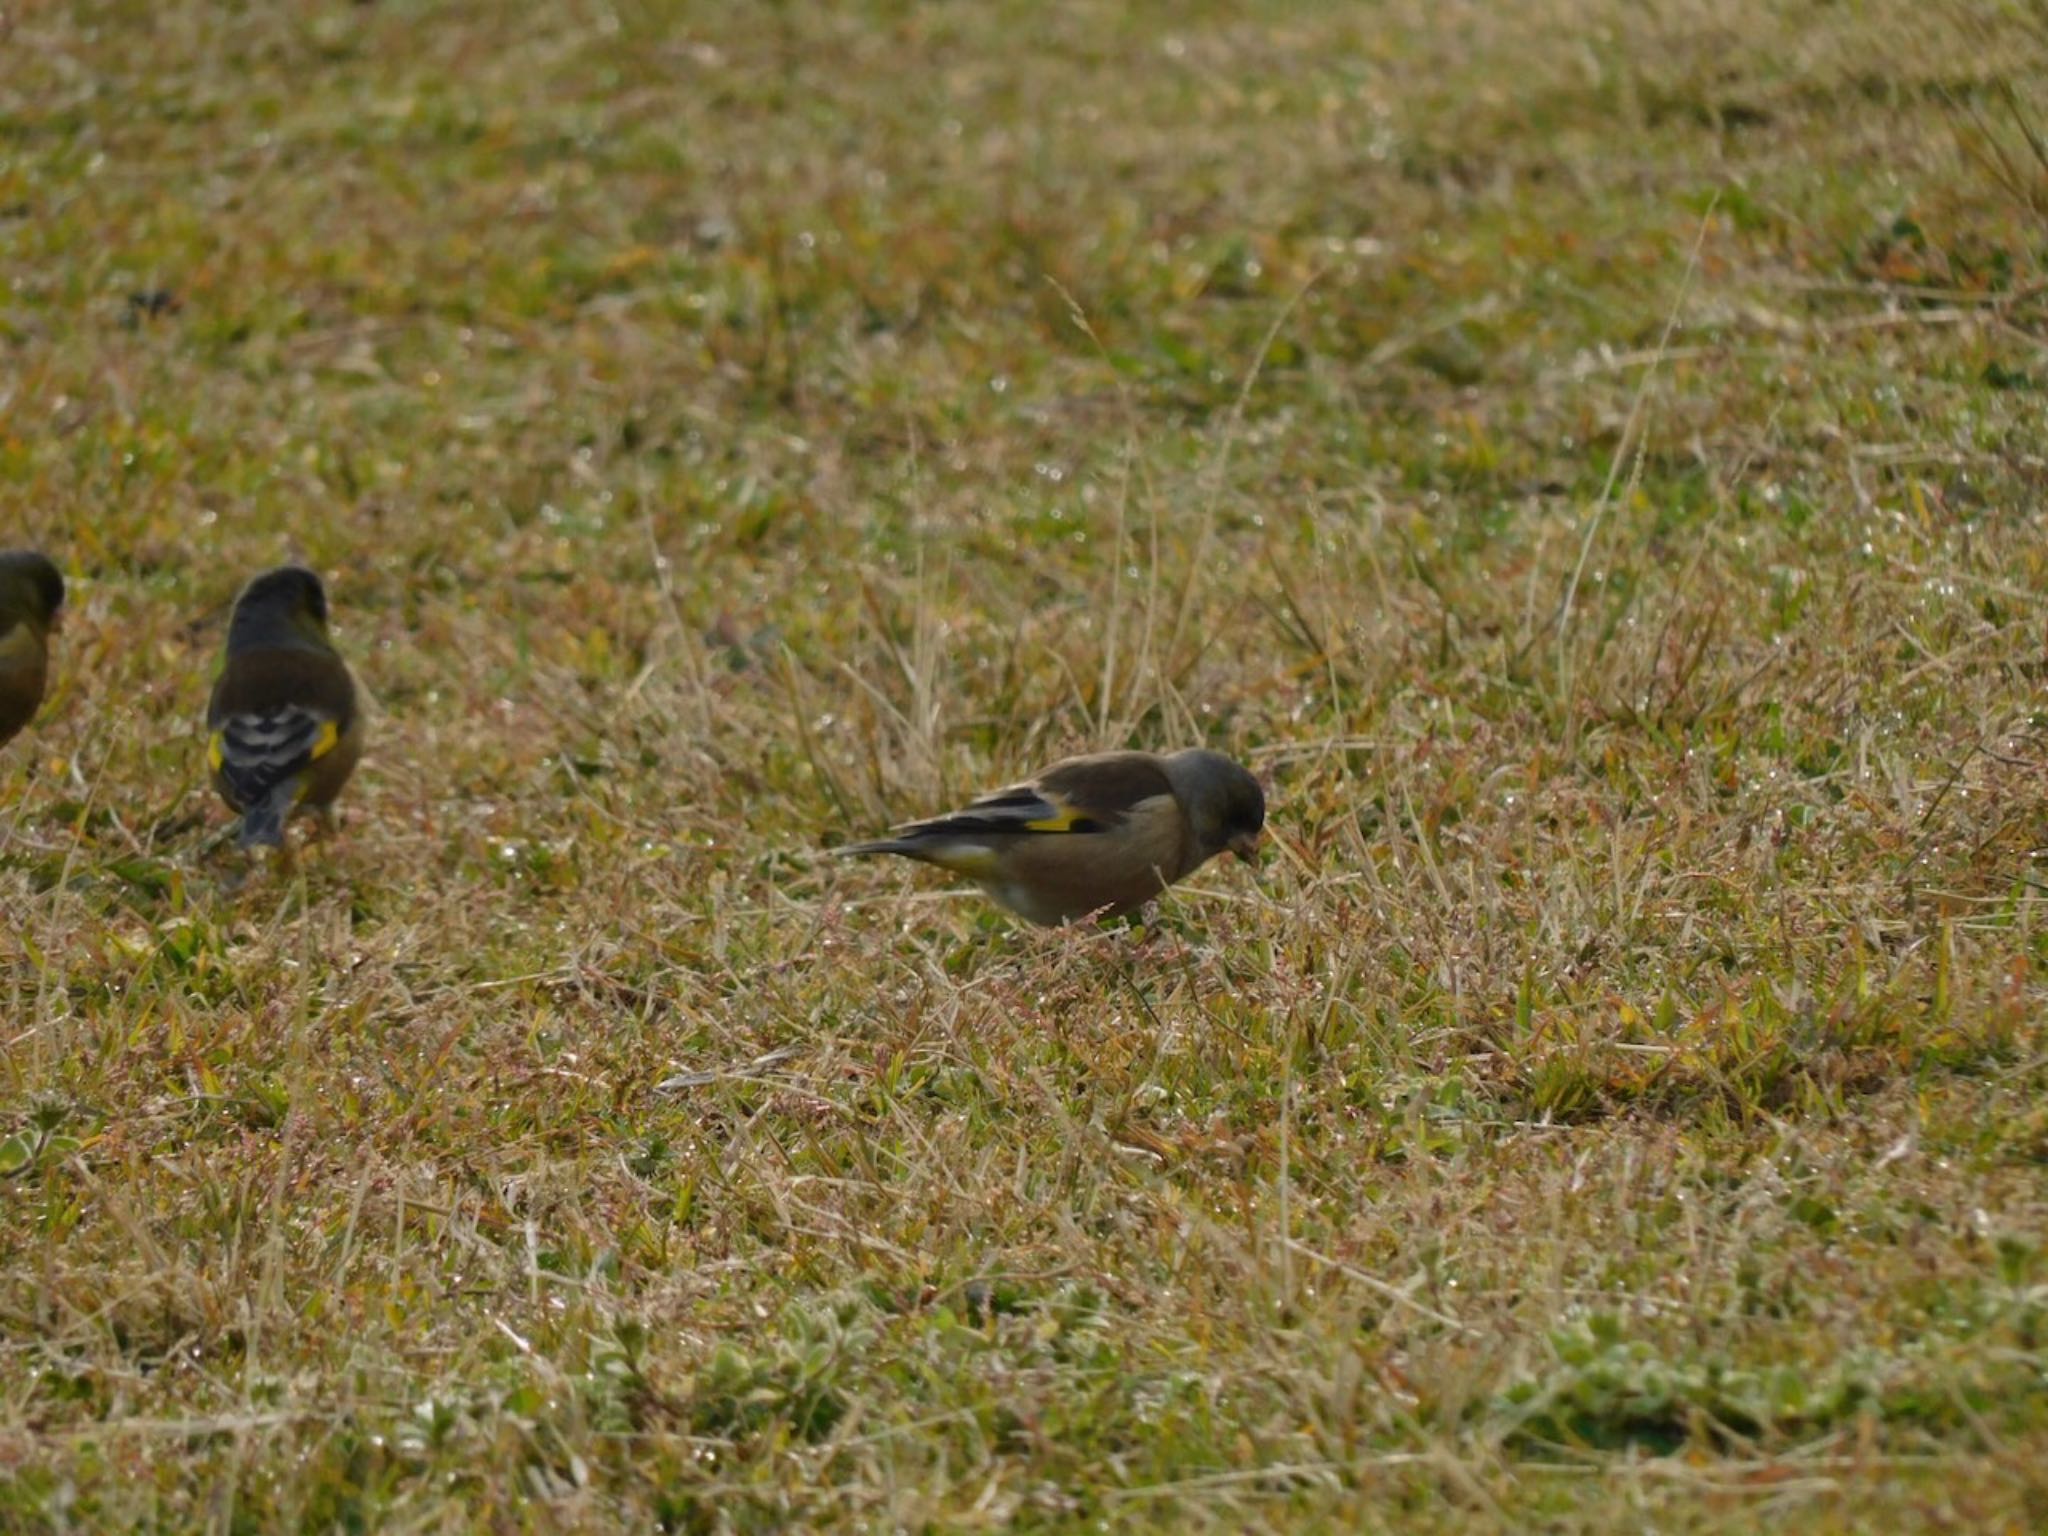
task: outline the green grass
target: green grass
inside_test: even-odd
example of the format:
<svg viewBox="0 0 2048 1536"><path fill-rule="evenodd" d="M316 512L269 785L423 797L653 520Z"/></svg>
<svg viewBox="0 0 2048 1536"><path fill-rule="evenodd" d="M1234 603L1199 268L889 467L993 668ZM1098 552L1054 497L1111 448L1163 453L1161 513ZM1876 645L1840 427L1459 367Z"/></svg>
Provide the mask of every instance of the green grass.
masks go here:
<svg viewBox="0 0 2048 1536"><path fill-rule="evenodd" d="M2048 702L2047 407L2048 15L2027 4L1214 4L90 4L10 11L0 118L0 537L56 553L75 598L47 710L0 774L0 1530L1031 1530L2033 1530L2048 1511ZM1264 872L1213 866L1133 931L1030 933L919 869L836 863L819 851L1082 748L1206 741L1257 764L1275 810ZM204 778L198 719L236 584L285 557L321 566L373 718L332 850L244 884Z"/></svg>

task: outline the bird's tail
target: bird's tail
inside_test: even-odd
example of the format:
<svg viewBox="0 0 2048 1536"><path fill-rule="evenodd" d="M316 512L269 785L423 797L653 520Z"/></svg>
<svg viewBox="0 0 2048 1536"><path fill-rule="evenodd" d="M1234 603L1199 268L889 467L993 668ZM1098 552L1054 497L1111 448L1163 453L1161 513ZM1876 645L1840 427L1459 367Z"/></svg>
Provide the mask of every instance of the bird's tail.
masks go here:
<svg viewBox="0 0 2048 1536"><path fill-rule="evenodd" d="M899 854L915 857L920 856L920 851L906 839L883 839L843 846L832 850L836 857L861 857L885 854Z"/></svg>
<svg viewBox="0 0 2048 1536"><path fill-rule="evenodd" d="M245 849L255 846L282 847L285 822L297 799L298 784L289 780L272 789L263 799L252 805L244 813L237 844Z"/></svg>
<svg viewBox="0 0 2048 1536"><path fill-rule="evenodd" d="M840 856L899 855L977 880L991 879L999 867L999 857L987 843L956 836L933 835L929 824L918 824L901 836L856 844L833 850Z"/></svg>

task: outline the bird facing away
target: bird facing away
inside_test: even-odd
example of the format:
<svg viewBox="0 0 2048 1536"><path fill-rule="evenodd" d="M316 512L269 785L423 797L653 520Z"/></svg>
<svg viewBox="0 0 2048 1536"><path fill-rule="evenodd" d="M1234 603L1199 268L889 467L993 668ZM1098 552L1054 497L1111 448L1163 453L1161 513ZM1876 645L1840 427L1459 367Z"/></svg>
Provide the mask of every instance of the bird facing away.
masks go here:
<svg viewBox="0 0 2048 1536"><path fill-rule="evenodd" d="M1255 865L1265 814L1264 794L1256 779L1235 761L1213 751L1190 749L1167 756L1128 751L1073 757L1055 764L1033 779L984 796L957 813L902 825L890 837L842 848L841 855L899 854L975 880L996 902L1034 924L1058 925L1094 914L1126 915L1226 850Z"/></svg>
<svg viewBox="0 0 2048 1536"><path fill-rule="evenodd" d="M360 759L363 733L351 675L328 638L326 593L317 575L301 567L287 565L251 579L236 600L229 625L224 664L208 706L209 764L216 789L230 808L242 815L239 845L283 847L285 820L300 809L317 813L325 826L332 823L331 806Z"/></svg>
<svg viewBox="0 0 2048 1536"><path fill-rule="evenodd" d="M0 551L0 747L21 731L34 716L44 696L48 669L48 637L58 623L64 598L64 583L55 565L46 556L31 550Z"/></svg>

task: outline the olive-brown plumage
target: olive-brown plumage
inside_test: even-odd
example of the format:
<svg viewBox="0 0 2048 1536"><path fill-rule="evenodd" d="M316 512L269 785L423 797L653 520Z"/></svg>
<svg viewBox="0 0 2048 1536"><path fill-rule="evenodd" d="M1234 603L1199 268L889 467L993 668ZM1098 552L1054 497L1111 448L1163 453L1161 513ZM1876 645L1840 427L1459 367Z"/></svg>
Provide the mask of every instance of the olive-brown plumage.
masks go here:
<svg viewBox="0 0 2048 1536"><path fill-rule="evenodd" d="M1118 916L1129 913L1226 850L1254 863L1265 814L1264 794L1255 778L1239 764L1213 751L1192 749L1167 756L1138 752L1114 752L1065 759L1031 780L984 796L959 812L898 827L890 837L841 849L844 855L898 854L974 879L995 901L1031 922L1053 926L1095 914Z"/></svg>
<svg viewBox="0 0 2048 1536"><path fill-rule="evenodd" d="M240 845L282 846L286 819L302 810L326 817L361 756L363 730L351 674L328 638L326 594L316 574L290 565L258 575L240 593L231 616L224 664L208 704L209 765L216 789L230 808L241 814Z"/></svg>
<svg viewBox="0 0 2048 1536"><path fill-rule="evenodd" d="M46 690L49 667L49 637L58 624L64 599L64 583L56 567L46 556L31 550L0 551L0 745L4 745L26 726L40 707Z"/></svg>

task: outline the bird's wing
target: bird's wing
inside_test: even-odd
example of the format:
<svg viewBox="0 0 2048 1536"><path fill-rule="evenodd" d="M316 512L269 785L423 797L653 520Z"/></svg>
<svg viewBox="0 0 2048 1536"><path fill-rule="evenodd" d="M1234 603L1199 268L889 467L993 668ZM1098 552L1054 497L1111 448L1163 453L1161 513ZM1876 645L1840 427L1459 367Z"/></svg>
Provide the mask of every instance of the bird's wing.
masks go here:
<svg viewBox="0 0 2048 1536"><path fill-rule="evenodd" d="M1174 800L1173 785L1158 757L1139 752L1113 752L1067 759L1043 773L1027 787L1061 814L1053 819L1071 818L1075 825L1046 827L1038 830L1101 830L1123 823L1142 808L1151 809L1153 802Z"/></svg>
<svg viewBox="0 0 2048 1536"><path fill-rule="evenodd" d="M983 796L957 812L898 826L889 838L841 849L847 855L894 853L921 859L978 879L994 878L1025 846L1067 846L1082 835L1116 833L1135 818L1151 823L1155 812L1168 814L1176 827L1179 821L1170 783L1155 759L1139 753L1115 753L1066 760L1029 782L1013 785Z"/></svg>
<svg viewBox="0 0 2048 1536"><path fill-rule="evenodd" d="M896 839L1015 837L1036 834L1083 834L1107 832L1123 824L1138 807L1161 797L1172 798L1171 784L1155 759L1137 753L1118 753L1067 760L1033 780L994 791L954 813L907 824L894 830Z"/></svg>
<svg viewBox="0 0 2048 1536"><path fill-rule="evenodd" d="M240 807L258 805L282 784L299 775L315 761L332 751L340 740L341 723L331 714L300 704L292 703L235 712L217 722L209 743L209 763Z"/></svg>
<svg viewBox="0 0 2048 1536"><path fill-rule="evenodd" d="M1101 831L1115 818L1110 813L1093 811L1087 805L1049 791L1034 783L1014 786L983 796L959 811L906 824L896 829L896 835L957 837L1046 833L1083 833Z"/></svg>

